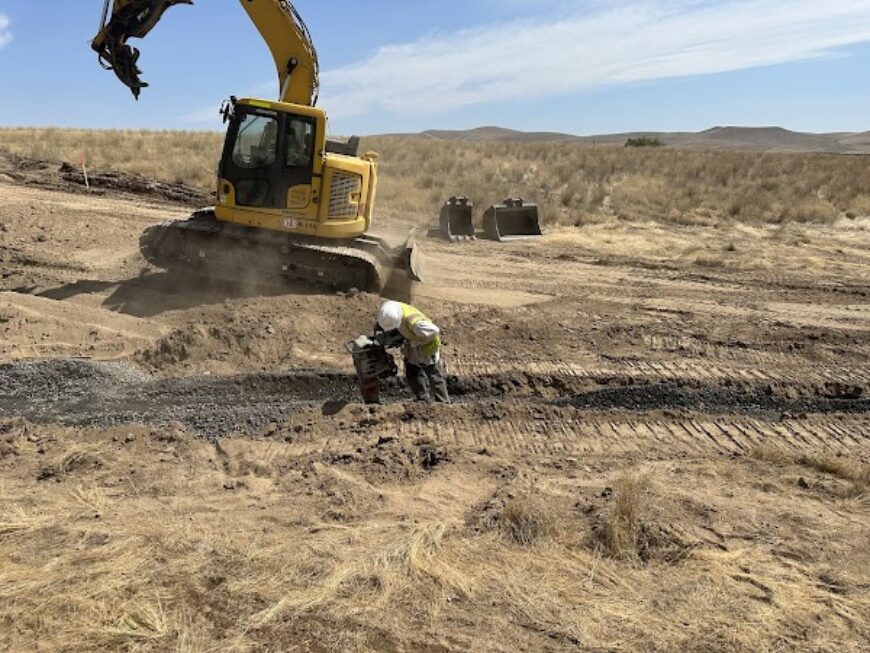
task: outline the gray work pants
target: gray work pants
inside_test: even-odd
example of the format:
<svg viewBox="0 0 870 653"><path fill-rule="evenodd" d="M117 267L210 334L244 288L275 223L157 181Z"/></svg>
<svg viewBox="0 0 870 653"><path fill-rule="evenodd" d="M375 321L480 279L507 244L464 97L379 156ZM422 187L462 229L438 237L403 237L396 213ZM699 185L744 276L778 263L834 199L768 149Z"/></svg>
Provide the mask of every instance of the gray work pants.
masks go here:
<svg viewBox="0 0 870 653"><path fill-rule="evenodd" d="M444 403L450 402L446 381L444 377L439 363L417 365L410 363L405 359L405 371L406 379L412 390L417 400L426 401L433 399L437 402Z"/></svg>

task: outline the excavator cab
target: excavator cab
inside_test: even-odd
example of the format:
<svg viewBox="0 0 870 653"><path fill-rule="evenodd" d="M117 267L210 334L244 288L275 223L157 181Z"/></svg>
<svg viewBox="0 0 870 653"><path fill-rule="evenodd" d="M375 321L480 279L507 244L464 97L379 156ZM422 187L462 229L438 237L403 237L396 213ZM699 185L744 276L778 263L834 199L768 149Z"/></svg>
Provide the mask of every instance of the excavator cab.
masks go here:
<svg viewBox="0 0 870 653"><path fill-rule="evenodd" d="M339 239L357 238L366 232L371 222L373 200L376 189L376 155L352 156L332 152L326 138L326 114L322 109L276 101L231 98L221 109L228 127L219 169L218 201L214 211L220 221L320 238Z"/></svg>
<svg viewBox="0 0 870 653"><path fill-rule="evenodd" d="M222 185L220 196L222 204L232 197L236 206L254 209L270 209L305 208L311 199L310 190L314 173L314 146L318 120L314 116L289 113L247 104L237 106L229 120L224 150L219 169Z"/></svg>

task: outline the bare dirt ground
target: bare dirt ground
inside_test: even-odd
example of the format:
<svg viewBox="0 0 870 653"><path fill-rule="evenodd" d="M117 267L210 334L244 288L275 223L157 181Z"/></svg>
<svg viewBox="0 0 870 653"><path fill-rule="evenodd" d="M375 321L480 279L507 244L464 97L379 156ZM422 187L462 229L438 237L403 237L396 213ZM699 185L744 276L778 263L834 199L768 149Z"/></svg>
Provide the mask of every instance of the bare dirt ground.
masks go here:
<svg viewBox="0 0 870 653"><path fill-rule="evenodd" d="M509 244L425 242L432 282L415 287L412 300L444 327L454 405L415 405L399 383L389 389L386 407L359 406L344 342L370 329L379 298L367 294L337 295L299 287L228 286L148 269L137 253L138 234L151 223L185 214L193 198L112 179L88 194L70 172L6 161L0 175L0 626L0 650L17 651L638 651L865 651L870 645L870 218L860 216L824 225L671 225L617 221L555 231L539 240ZM422 217L384 213L382 223L397 228Z"/></svg>

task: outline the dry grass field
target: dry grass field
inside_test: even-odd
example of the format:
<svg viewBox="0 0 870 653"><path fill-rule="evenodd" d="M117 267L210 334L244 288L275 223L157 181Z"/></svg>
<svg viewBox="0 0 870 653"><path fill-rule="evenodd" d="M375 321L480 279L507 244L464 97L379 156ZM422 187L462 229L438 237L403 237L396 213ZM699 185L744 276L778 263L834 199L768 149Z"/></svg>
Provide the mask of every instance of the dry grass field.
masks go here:
<svg viewBox="0 0 870 653"><path fill-rule="evenodd" d="M371 436L345 434L344 450L320 451L321 434L293 432L313 416L304 412L263 439L198 440L178 427L157 429L130 426L101 431L81 431L2 422L0 525L0 622L10 651L345 651L416 652L483 651L860 652L869 639L866 553L867 469L832 459L792 459L778 450L749 451L739 458L698 456L632 463L615 455L512 455L439 444L435 469L419 465L423 444L400 440L380 444L404 408L359 411L355 419L381 423Z"/></svg>
<svg viewBox="0 0 870 653"><path fill-rule="evenodd" d="M539 653L862 653L870 648L870 179L867 157L603 148L564 144L454 143L402 138L368 139L363 146L381 151L380 227L401 232L410 224L433 224L444 197L465 192L480 205L514 194L541 202L548 234L533 241L452 243L425 238L430 280L413 288L412 301L443 326L453 405L415 404L401 384L389 387L386 406L361 406L344 343L370 328L380 297L293 286L232 284L150 268L138 253L138 237L148 225L189 212L189 203L128 185L87 190L56 171L86 150L93 170L121 170L208 189L221 139L213 134L5 130L0 132L0 630L2 652Z"/></svg>
<svg viewBox="0 0 870 653"><path fill-rule="evenodd" d="M444 198L456 193L468 195L481 208L509 196L520 196L541 204L545 220L551 224L578 224L609 219L670 221L679 224L712 224L726 219L752 223L831 222L847 212L854 215L870 213L869 157L810 154L699 151L605 147L571 144L461 143L398 138L367 139L363 145L382 153L382 200L405 211L433 211Z"/></svg>
<svg viewBox="0 0 870 653"><path fill-rule="evenodd" d="M508 197L520 197L540 203L546 224L579 224L610 219L671 221L678 224L712 224L724 220L779 224L785 222L831 222L844 215L870 215L870 156L850 155L704 151L669 149L627 149L622 147L564 143L455 142L409 137L374 137L363 140L362 148L380 153L381 173L379 195L380 207L413 216L434 214L447 197L458 194L469 196L480 209ZM0 149L31 158L78 163L84 154L92 169L113 169L211 191L222 142L221 134L197 132L92 131L50 129L0 129Z"/></svg>
<svg viewBox="0 0 870 653"><path fill-rule="evenodd" d="M204 189L212 190L223 140L223 134L208 132L90 130L21 128L17 129L0 129L0 150L30 158L69 163L78 167L83 157L91 170L113 170L140 174L150 179L157 179L173 183L183 183Z"/></svg>

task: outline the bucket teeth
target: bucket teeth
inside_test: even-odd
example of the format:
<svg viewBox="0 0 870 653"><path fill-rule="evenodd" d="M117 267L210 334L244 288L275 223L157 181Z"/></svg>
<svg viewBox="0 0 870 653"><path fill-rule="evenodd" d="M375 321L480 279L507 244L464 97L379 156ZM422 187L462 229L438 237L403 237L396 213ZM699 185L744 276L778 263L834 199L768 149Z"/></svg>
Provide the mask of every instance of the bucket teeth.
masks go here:
<svg viewBox="0 0 870 653"><path fill-rule="evenodd" d="M453 196L442 206L440 217L440 230L443 237L453 242L464 240L472 240L476 238L473 220L473 203L465 196Z"/></svg>

